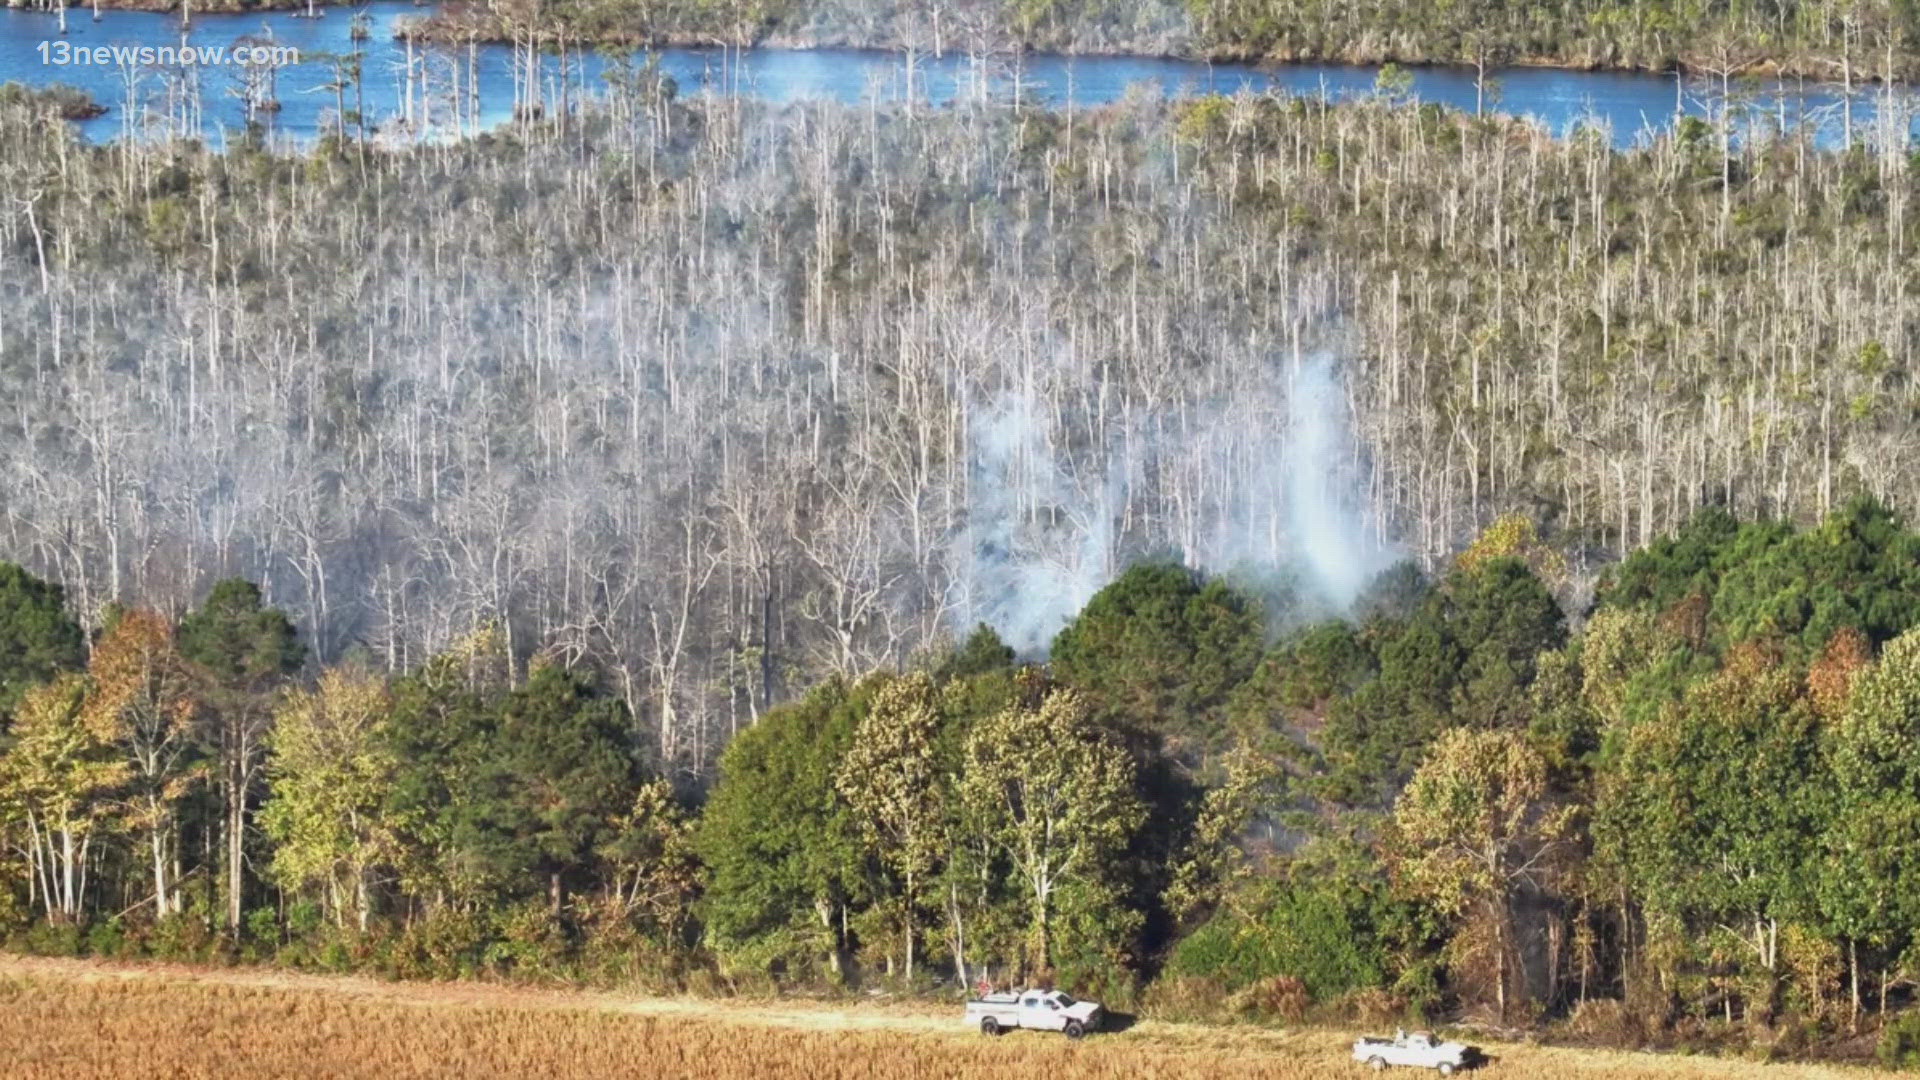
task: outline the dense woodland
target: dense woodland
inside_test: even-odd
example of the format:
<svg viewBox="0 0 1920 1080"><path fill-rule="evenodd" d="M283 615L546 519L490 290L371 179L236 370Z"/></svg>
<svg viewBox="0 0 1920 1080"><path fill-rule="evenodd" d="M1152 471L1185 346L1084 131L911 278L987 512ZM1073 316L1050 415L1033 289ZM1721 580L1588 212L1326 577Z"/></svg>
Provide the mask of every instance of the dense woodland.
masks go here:
<svg viewBox="0 0 1920 1080"><path fill-rule="evenodd" d="M1549 63L1576 67L1788 72L1848 86L1889 72L1909 78L1920 33L1920 11L1911 0L1375 0L1358 4L1329 0L909 0L880 4L841 0L475 0L448 6L430 22L435 32L547 43L666 42L851 46L984 53L1030 50L1204 56L1215 58L1471 64Z"/></svg>
<svg viewBox="0 0 1920 1080"><path fill-rule="evenodd" d="M823 985L935 990L1051 978L1120 1007L1213 1018L1448 1016L1511 1025L1545 1021L1576 1038L1697 1045L1765 1044L1778 1054L1859 1053L1877 1038L1883 1060L1914 1061L1920 960L1920 714L1920 536L1864 497L1805 531L1707 509L1608 572L1577 633L1547 584L1566 568L1525 517L1502 517L1434 578L1402 563L1370 582L1352 615L1273 635L1256 596L1173 563L1138 563L1097 594L1057 636L1046 665L1022 664L988 627L908 668L826 680L734 737L705 796L689 796L648 769L649 741L600 673L548 651L520 669L494 626L396 676L359 661L313 666L294 625L245 581L226 580L176 622L144 608L111 609L90 643L53 584L0 567L0 679L9 718L0 768L0 921L12 947L126 957L240 958L404 976L504 976L716 991Z"/></svg>
<svg viewBox="0 0 1920 1080"><path fill-rule="evenodd" d="M1915 503L1910 167L1904 139L1859 129L1841 153L1697 120L1637 151L1379 98L1345 105L1253 95L1056 114L997 102L775 108L727 98L685 103L643 68L618 77L608 98L475 138L409 147L366 140L351 119L302 154L161 139L86 147L35 98L0 95L0 554L24 566L0 571L0 917L16 944L119 955L233 955L407 974L487 973L693 986L1006 980L1041 974L1167 1014L1445 1013L1520 1022L1545 1016L1618 1040L1761 1038L1783 1051L1920 1046L1904 1015L1916 971L1906 853L1916 791Z"/></svg>

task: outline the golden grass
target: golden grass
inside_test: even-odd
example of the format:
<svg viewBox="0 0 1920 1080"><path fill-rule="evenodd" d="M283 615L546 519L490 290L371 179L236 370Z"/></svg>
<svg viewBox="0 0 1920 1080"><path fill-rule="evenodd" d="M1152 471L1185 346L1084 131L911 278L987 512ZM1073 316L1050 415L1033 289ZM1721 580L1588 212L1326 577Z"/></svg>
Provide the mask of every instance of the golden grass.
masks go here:
<svg viewBox="0 0 1920 1080"><path fill-rule="evenodd" d="M1335 1033L1146 1023L1074 1044L1056 1035L1017 1032L993 1040L964 1029L953 1012L924 1005L839 1007L791 1002L749 1003L659 999L463 984L401 984L249 970L200 970L0 957L0 1075L78 1080L131 1077L520 1077L874 1078L892 1080L979 1075L1016 1078L1268 1078L1272 1080L1371 1075L1346 1058L1347 1035ZM1484 1077L1590 1077L1611 1080L1759 1077L1860 1078L1887 1074L1830 1066L1761 1065L1742 1061L1495 1045Z"/></svg>

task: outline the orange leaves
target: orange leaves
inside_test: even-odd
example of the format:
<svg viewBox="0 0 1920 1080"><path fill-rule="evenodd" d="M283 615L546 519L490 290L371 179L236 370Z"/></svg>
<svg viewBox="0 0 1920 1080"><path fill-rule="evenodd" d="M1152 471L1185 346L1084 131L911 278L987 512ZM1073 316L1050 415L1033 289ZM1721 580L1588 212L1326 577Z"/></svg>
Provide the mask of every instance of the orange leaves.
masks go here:
<svg viewBox="0 0 1920 1080"><path fill-rule="evenodd" d="M200 708L198 680L175 648L172 628L165 618L151 611L131 610L115 621L96 645L88 670L93 685L87 705L90 727L144 740L163 739L186 732L195 720Z"/></svg>
<svg viewBox="0 0 1920 1080"><path fill-rule="evenodd" d="M1852 627L1845 627L1836 633L1810 668L1807 677L1808 693L1818 714L1829 723L1838 721L1844 714L1855 678L1872 660L1871 648L1863 633Z"/></svg>

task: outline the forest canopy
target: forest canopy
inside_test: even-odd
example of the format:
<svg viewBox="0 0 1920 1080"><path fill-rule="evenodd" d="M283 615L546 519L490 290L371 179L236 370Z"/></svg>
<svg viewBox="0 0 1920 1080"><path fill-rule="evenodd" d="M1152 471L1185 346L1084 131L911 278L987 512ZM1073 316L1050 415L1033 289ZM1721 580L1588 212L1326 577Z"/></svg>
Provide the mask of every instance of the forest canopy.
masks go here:
<svg viewBox="0 0 1920 1080"><path fill-rule="evenodd" d="M0 927L15 947L129 956L235 955L344 970L632 981L653 985L951 985L1056 978L1084 993L1178 1015L1295 1017L1377 1009L1551 1019L1609 1000L1659 1038L1720 1017L1857 1031L1872 1011L1907 1007L1916 936L1898 835L1920 762L1920 584L1908 578L1915 533L1882 506L1860 498L1812 528L1745 523L1714 506L1610 571L1592 608L1567 614L1515 545L1532 532L1504 518L1405 604L1265 634L1257 600L1228 581L1163 561L1134 564L1061 629L1053 663L1021 662L984 627L906 666L825 681L736 734L709 786L676 786L653 771L646 734L611 689L613 672L544 651L516 665L499 630L482 627L414 669L386 676L357 659L322 668L307 659L285 617L245 581L224 581L176 621L139 607L114 613L81 662L64 663L24 692L0 742ZM1759 537L1777 593L1709 573ZM1754 607L1825 614L1801 626L1750 617ZM1794 605L1806 581L1821 582L1822 605ZM58 593L9 567L32 596Z"/></svg>

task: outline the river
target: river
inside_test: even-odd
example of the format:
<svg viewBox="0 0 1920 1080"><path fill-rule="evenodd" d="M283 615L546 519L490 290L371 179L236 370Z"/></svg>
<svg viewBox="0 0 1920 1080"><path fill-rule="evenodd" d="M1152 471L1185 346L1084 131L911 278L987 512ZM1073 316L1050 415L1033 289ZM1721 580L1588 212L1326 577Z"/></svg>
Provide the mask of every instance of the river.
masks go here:
<svg viewBox="0 0 1920 1080"><path fill-rule="evenodd" d="M471 54L407 49L393 34L396 24L429 9L386 1L359 8L322 8L316 19L289 12L194 16L184 35L178 16L151 12L70 10L64 36L56 13L0 9L0 81L77 86L109 110L79 125L95 141L195 127L217 140L241 126L247 113L239 67L90 62L98 46L228 46L248 37L299 50L301 63L276 70L271 92L280 109L258 114L277 136L296 142L310 138L336 109L335 66L324 57L362 51L362 102L370 122L386 125L407 114L408 64L435 93L415 92L412 108L422 127L453 119L451 85L478 76L477 106L461 121L468 129L496 124L510 116L515 98L514 53L507 46L481 46ZM860 101L873 94L896 99L908 93L937 104L985 94L1080 108L1109 103L1139 85L1163 94L1231 93L1244 89L1339 98L1373 91L1378 68L1327 64L1221 64L1152 58L1031 55L981 71L966 55L920 56L911 65L901 54L844 50L718 49L661 49L660 63L685 93L739 92L781 102L813 98ZM1515 67L1498 73L1496 97L1485 107L1535 118L1558 136L1587 121L1601 124L1623 148L1673 125L1676 115L1716 116L1722 99L1710 82L1679 83L1673 76ZM1833 88L1795 81L1763 80L1735 90L1746 131L1804 123L1816 125L1822 145L1836 145L1843 129L1841 96ZM1412 68L1412 96L1471 111L1478 98L1473 72L1455 68ZM563 66L549 57L543 63L543 97L558 102L564 77L570 95L598 91L607 60L590 53ZM1912 89L1870 89L1857 93L1852 112L1856 131L1867 129L1890 100L1893 129L1914 132ZM357 43L351 27L360 11L368 33ZM459 95L463 110L476 99L465 85Z"/></svg>

